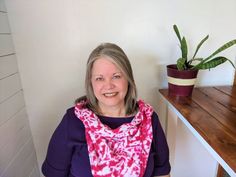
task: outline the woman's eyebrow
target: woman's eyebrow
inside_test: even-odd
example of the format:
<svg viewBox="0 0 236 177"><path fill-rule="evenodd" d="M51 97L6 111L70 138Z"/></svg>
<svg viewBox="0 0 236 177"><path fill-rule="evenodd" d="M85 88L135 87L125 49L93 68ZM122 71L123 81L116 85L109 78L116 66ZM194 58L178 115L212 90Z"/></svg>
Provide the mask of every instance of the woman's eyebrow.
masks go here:
<svg viewBox="0 0 236 177"><path fill-rule="evenodd" d="M113 75L118 74L122 74L122 72L118 71L120 72L117 72L113 73Z"/></svg>
<svg viewBox="0 0 236 177"><path fill-rule="evenodd" d="M97 76L103 77L103 75L101 74L92 74L92 76L94 76L99 77Z"/></svg>

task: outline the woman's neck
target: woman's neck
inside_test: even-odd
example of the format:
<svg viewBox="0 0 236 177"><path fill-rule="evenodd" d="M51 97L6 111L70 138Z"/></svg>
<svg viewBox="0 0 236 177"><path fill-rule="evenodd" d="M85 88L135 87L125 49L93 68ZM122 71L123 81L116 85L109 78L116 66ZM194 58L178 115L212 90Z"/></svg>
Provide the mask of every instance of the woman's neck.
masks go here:
<svg viewBox="0 0 236 177"><path fill-rule="evenodd" d="M125 117L126 115L125 107L124 106L120 107L110 107L108 108L103 106L99 106L100 108L100 112L103 116L112 117Z"/></svg>

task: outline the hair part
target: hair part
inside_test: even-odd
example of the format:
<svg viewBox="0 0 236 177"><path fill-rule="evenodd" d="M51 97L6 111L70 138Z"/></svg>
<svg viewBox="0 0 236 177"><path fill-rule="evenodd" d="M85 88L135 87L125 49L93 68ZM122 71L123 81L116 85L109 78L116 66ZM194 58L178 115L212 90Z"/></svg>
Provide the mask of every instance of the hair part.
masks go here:
<svg viewBox="0 0 236 177"><path fill-rule="evenodd" d="M86 71L85 82L86 95L81 97L76 100L76 103L86 99L88 108L95 112L97 114L101 114L99 111L98 101L94 94L91 81L93 65L96 60L104 56L107 56L122 72L126 78L128 82L128 89L125 98L125 107L126 115L130 115L134 114L137 110L137 91L133 75L132 67L128 58L124 52L120 47L115 44L111 43L102 43L97 47L93 50L89 56L87 63L87 67Z"/></svg>

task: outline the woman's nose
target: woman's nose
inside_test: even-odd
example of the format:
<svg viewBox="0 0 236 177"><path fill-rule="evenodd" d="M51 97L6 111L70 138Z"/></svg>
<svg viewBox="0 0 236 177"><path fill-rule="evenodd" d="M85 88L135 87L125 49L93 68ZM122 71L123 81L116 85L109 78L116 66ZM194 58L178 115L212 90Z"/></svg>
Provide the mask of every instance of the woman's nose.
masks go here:
<svg viewBox="0 0 236 177"><path fill-rule="evenodd" d="M110 90L108 89L113 89L115 86L113 82L111 81L113 80L107 80L105 83L105 89Z"/></svg>

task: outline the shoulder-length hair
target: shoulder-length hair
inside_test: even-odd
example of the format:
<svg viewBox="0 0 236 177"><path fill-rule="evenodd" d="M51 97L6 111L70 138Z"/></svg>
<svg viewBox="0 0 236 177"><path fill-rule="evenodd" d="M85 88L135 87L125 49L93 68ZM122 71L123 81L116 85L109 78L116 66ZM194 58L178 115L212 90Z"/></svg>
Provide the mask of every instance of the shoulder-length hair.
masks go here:
<svg viewBox="0 0 236 177"><path fill-rule="evenodd" d="M133 74L132 68L129 60L125 53L120 47L115 44L111 43L102 43L92 51L88 59L86 72L85 83L86 95L81 97L80 98L76 100L76 104L82 100L86 100L88 108L89 108L97 114L100 114L98 105L98 101L94 94L94 93L91 81L92 71L93 65L96 60L103 56L108 56L111 60L121 71L124 75L128 82L128 88L127 93L125 97L125 105L126 115L130 115L135 113L137 110L137 91L134 79Z"/></svg>

